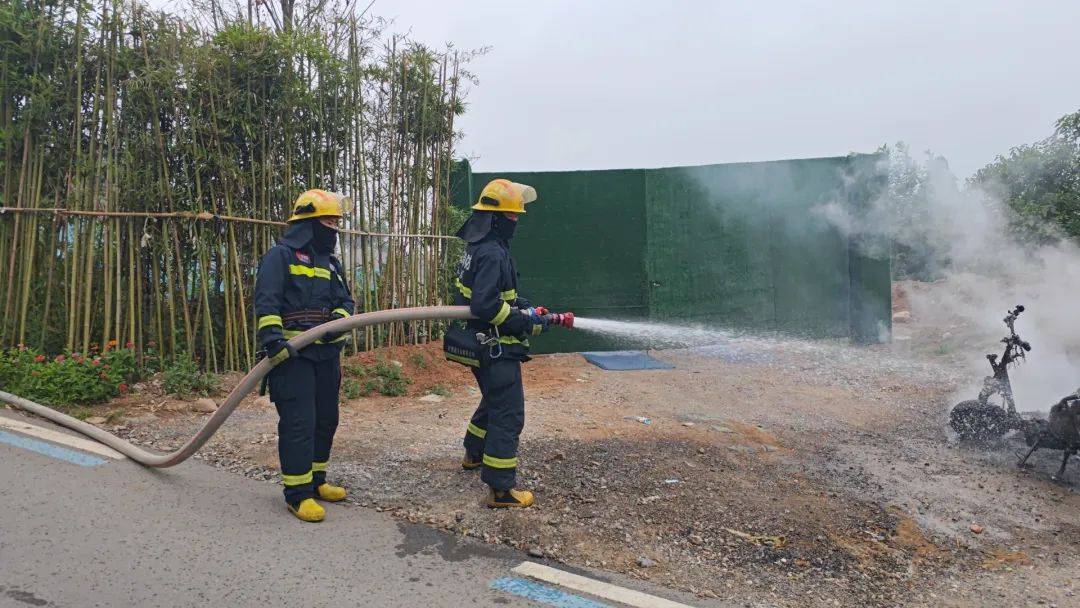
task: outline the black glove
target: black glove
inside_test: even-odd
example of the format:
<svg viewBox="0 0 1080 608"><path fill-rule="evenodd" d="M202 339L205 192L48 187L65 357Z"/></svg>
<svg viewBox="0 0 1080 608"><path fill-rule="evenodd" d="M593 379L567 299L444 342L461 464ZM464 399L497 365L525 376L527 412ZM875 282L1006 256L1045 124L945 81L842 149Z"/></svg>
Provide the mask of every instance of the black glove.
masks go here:
<svg viewBox="0 0 1080 608"><path fill-rule="evenodd" d="M289 344L285 338L278 338L264 345L267 358L271 360L272 364L276 366L287 359L296 356L297 352L293 346Z"/></svg>
<svg viewBox="0 0 1080 608"><path fill-rule="evenodd" d="M327 343L333 342L339 338L347 332L328 332L321 338L322 342ZM346 317L338 313L333 313L330 317L330 321L341 319Z"/></svg>

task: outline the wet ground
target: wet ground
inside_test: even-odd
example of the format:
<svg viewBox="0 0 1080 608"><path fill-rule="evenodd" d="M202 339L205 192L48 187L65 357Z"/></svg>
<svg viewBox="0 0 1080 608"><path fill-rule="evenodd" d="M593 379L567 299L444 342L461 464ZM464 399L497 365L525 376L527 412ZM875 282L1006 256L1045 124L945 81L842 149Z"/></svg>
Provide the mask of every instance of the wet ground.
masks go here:
<svg viewBox="0 0 1080 608"><path fill-rule="evenodd" d="M414 382L408 396L363 398L345 402L331 465L331 477L348 485L356 504L495 545L510 545L555 562L608 569L700 595L759 605L804 606L879 606L1080 605L1075 566L1080 555L1080 462L1073 463L1061 484L1049 480L1059 461L1058 453L1039 453L1028 471L1015 468L1016 438L979 446L959 445L947 433L947 410L961 389L972 384L970 359L982 357L955 337L942 349L942 330L915 320L897 326L893 345L854 347L838 343L740 339L705 347L652 353L677 369L605 373L574 355L540 356L526 366L528 420L521 447L522 485L537 492L537 507L523 512L497 512L482 508L483 487L476 475L459 468L461 432L479 397L466 369L440 361L437 346L415 347L366 356L398 361ZM250 399L199 456L227 470L270 481L276 477L275 414L268 402ZM206 417L148 388L124 403L118 431L164 449L185 439Z"/></svg>

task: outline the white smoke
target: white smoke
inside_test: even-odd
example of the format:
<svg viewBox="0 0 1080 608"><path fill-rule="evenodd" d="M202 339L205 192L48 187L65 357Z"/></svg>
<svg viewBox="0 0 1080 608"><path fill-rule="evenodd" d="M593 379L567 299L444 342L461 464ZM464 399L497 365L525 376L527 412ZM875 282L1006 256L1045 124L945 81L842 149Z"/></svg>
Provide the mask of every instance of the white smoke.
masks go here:
<svg viewBox="0 0 1080 608"><path fill-rule="evenodd" d="M1017 332L1034 346L1025 364L1010 370L1018 407L1022 410L1043 410L1080 385L1080 316L1077 303L1080 292L1080 248L1065 238L1054 244L1027 244L1018 242L1009 229L1011 209L987 190L975 187L959 188L957 179L940 159L931 159L924 165L913 165L902 148L889 158L890 190L858 217L842 204L830 203L817 210L848 236L870 235L891 237L896 245L922 257L941 281L927 289L909 294L914 317L925 320L957 320L971 332L985 340L985 348L974 347L971 354L973 385L965 390L978 392L976 381L991 371L982 354L1001 351L998 341L1007 332L1002 320L1009 309L1019 303L1027 307L1016 324Z"/></svg>

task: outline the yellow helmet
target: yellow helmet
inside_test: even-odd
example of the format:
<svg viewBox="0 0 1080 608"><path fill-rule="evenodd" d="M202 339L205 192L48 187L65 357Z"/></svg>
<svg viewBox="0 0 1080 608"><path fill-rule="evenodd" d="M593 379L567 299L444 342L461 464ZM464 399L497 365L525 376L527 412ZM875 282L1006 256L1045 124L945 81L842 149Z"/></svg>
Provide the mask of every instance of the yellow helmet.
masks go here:
<svg viewBox="0 0 1080 608"><path fill-rule="evenodd" d="M340 194L317 189L311 189L301 194L293 205L292 214L287 221L292 222L315 217L343 217L343 207L347 204L348 199Z"/></svg>
<svg viewBox="0 0 1080 608"><path fill-rule="evenodd" d="M481 211L498 211L518 213L525 213L525 204L535 201L537 197L536 190L530 186L509 181L505 179L496 179L491 181L485 186L480 194L478 201L471 209Z"/></svg>

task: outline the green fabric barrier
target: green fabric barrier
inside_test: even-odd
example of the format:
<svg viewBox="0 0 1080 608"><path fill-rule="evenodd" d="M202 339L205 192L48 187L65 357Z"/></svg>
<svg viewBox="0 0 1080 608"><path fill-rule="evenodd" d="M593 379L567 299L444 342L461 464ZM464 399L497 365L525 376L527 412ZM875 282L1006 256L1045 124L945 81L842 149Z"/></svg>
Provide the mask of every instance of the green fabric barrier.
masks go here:
<svg viewBox="0 0 1080 608"><path fill-rule="evenodd" d="M533 302L586 317L713 325L725 328L780 332L807 337L849 337L862 343L887 339L891 328L891 286L888 244L853 240L836 229L820 211L824 204L835 203L852 213L860 213L876 199L884 184L878 155L852 155L847 157L634 170L472 173L461 163L452 177L453 204L470 206L484 184L498 176L536 187L539 197L521 221L512 246L520 276L519 291ZM649 347L644 343L614 339L593 333L555 331L533 340L535 353Z"/></svg>

